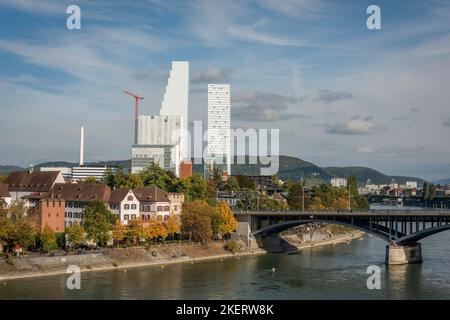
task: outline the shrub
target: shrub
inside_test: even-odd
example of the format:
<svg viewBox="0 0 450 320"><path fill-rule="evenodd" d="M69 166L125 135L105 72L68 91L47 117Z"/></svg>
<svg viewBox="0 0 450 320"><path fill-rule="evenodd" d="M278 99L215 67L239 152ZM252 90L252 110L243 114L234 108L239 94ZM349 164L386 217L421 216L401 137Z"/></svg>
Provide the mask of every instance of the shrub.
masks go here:
<svg viewBox="0 0 450 320"><path fill-rule="evenodd" d="M237 241L233 240L228 240L225 244L224 248L229 251L233 253L233 254L239 249L239 245Z"/></svg>

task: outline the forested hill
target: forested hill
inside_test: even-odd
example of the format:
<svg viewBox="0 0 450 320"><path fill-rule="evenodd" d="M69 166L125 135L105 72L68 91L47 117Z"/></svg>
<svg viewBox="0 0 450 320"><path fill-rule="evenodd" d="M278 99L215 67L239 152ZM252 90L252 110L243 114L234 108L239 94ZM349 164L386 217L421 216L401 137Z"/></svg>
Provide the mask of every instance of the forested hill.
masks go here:
<svg viewBox="0 0 450 320"><path fill-rule="evenodd" d="M365 167L320 167L314 164L295 157L287 156L279 156L279 166L278 177L283 180L299 180L303 178L312 183L329 182L332 177L347 177L351 175L355 175L361 183L365 183L369 178L373 184L386 184L391 183L394 178L396 183L404 183L407 181L417 181L420 185L424 180L419 178L387 175L373 169ZM235 175L260 175L261 164L249 164L249 156L245 160L246 164L236 164L232 165L232 173ZM85 163L89 165L112 165L127 168L131 167L131 160L113 160L107 161ZM72 163L61 161L47 162L36 165L35 169L42 167L73 167L79 165L76 163ZM0 174L6 174L10 172L25 169L17 166L0 166ZM203 174L203 164L196 164L193 160L193 171L197 173Z"/></svg>

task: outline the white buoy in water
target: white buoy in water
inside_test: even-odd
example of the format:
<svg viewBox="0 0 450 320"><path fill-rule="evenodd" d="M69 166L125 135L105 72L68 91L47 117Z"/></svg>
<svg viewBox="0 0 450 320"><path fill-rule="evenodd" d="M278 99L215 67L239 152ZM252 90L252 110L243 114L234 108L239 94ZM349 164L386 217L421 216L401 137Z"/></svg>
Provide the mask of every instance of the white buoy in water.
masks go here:
<svg viewBox="0 0 450 320"><path fill-rule="evenodd" d="M272 268L272 272L275 272L277 270L274 268Z"/></svg>

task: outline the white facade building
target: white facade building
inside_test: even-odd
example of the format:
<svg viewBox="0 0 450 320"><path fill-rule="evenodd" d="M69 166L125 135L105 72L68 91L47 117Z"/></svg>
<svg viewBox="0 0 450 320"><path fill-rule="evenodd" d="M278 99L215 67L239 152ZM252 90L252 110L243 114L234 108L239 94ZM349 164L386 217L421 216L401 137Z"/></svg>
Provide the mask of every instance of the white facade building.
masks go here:
<svg viewBox="0 0 450 320"><path fill-rule="evenodd" d="M117 215L120 219L121 223L126 225L131 220L135 220L139 219L139 207L140 203L134 194L132 190L123 188L119 189L112 190L108 206L111 212Z"/></svg>
<svg viewBox="0 0 450 320"><path fill-rule="evenodd" d="M153 161L166 170L172 170L178 177L181 161L180 138L179 130L180 130L182 118L179 116L139 116L138 127L138 145L132 146L132 172L135 173L139 172L150 166Z"/></svg>
<svg viewBox="0 0 450 320"><path fill-rule="evenodd" d="M180 151L181 155L181 160L187 159L188 157L187 135L185 133L188 129L188 112L189 90L189 61L173 61L164 95L160 112L160 116L177 116L181 117L181 123L180 127L181 131Z"/></svg>
<svg viewBox="0 0 450 320"><path fill-rule="evenodd" d="M81 166L79 167L73 167L72 170L72 180L77 181L83 180L89 177L93 177L99 180L103 178L105 173L109 168L113 173L117 171L117 168L113 167L103 166Z"/></svg>
<svg viewBox="0 0 450 320"><path fill-rule="evenodd" d="M415 181L406 181L406 189L417 189L417 182Z"/></svg>
<svg viewBox="0 0 450 320"><path fill-rule="evenodd" d="M229 84L208 84L208 130L207 137L208 141L207 150L207 157L205 160L205 176L209 175L211 163L218 166L223 171L230 175L231 173L231 149L230 126L230 106L231 108L230 97L231 93Z"/></svg>
<svg viewBox="0 0 450 320"><path fill-rule="evenodd" d="M347 179L343 178L332 178L331 181L331 185L334 187L346 187L347 185Z"/></svg>
<svg viewBox="0 0 450 320"><path fill-rule="evenodd" d="M47 171L60 171L63 177L67 179L71 179L72 177L72 168L70 167L42 167L41 166L40 171L46 172Z"/></svg>

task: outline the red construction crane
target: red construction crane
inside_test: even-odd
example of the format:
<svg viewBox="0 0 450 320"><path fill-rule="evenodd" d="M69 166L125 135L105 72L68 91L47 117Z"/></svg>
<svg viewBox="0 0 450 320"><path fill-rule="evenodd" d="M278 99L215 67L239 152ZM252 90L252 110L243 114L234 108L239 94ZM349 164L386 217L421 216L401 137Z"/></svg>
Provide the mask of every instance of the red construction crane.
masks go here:
<svg viewBox="0 0 450 320"><path fill-rule="evenodd" d="M141 97L136 94L130 92L125 90L123 90L124 93L131 96L135 98L135 131L134 144L137 145L138 143L138 100L141 100L145 98L143 97Z"/></svg>

